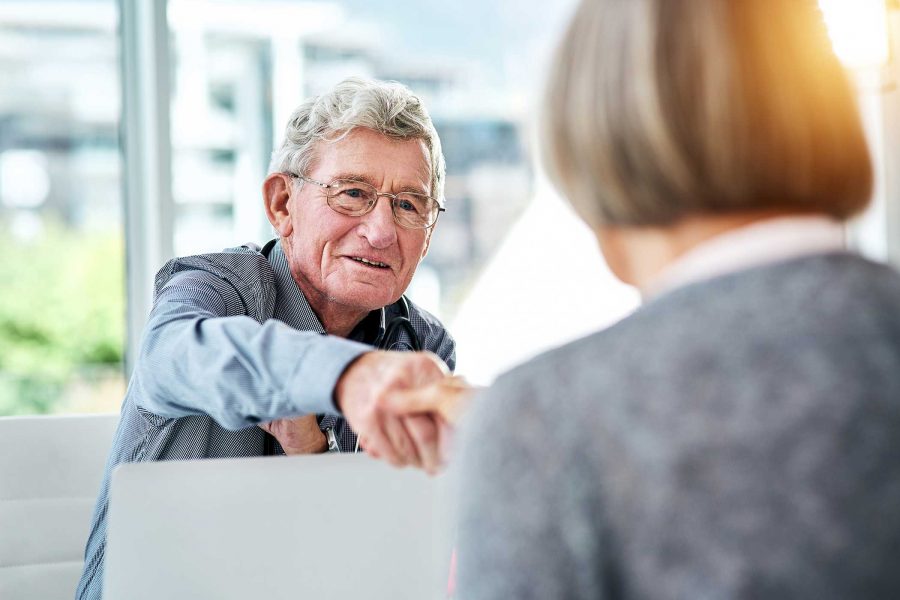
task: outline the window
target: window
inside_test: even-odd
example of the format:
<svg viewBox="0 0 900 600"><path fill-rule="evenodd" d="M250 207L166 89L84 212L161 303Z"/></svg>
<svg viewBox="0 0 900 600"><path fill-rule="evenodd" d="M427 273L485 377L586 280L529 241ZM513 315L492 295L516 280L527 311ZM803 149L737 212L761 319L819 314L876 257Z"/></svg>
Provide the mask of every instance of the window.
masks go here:
<svg viewBox="0 0 900 600"><path fill-rule="evenodd" d="M124 393L123 360L125 312L124 257L118 137L120 93L116 31L117 13L113 0L55 3L51 12L40 2L7 0L0 4L0 72L4 73L0 96L0 282L0 415L54 412L83 412L116 410Z"/></svg>
<svg viewBox="0 0 900 600"><path fill-rule="evenodd" d="M616 321L638 305L637 293L613 279L598 254L593 238L546 181L536 156L538 105L552 48L577 0L548 3L537 0L427 0L288 2L269 0L168 0L166 16L151 34L158 56L168 57L169 75L147 94L135 78L148 70L120 67L120 47L131 48L146 21L116 7L164 7L164 3L117 3L113 0L3 0L0 13L0 277L0 414L116 410L124 392L123 360L126 345L133 354L147 310L154 273L167 257L215 250L249 241L263 243L273 235L261 206L261 183L290 111L305 98L351 75L399 80L424 99L441 136L447 161L447 211L440 219L431 248L408 293L415 301L441 318L459 342L459 373L484 384L517 361ZM874 255L898 256L892 171L896 142L888 125L897 120L896 86L873 86L861 90L864 117L876 141L879 190L873 210L850 232L855 245ZM167 133L156 156L163 167L148 180L134 173L147 163L142 155L123 172L119 142L123 72L130 90L147 105L168 105L167 120L155 112L135 139L161 125ZM129 222L129 267L126 277L123 179L128 189L154 182L163 193L128 194L128 214L141 213ZM888 81L896 80L896 60L879 73ZM126 309L130 306L130 329L126 343Z"/></svg>

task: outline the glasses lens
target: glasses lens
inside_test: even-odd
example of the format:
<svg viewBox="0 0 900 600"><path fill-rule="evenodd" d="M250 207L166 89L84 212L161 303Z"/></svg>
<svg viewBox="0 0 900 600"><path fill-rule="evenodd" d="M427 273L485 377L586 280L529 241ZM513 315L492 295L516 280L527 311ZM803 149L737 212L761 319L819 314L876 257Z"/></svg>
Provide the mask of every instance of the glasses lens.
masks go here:
<svg viewBox="0 0 900 600"><path fill-rule="evenodd" d="M369 184L351 180L336 180L331 183L328 189L329 205L334 209L349 215L359 215L365 213L377 200L377 190Z"/></svg>
<svg viewBox="0 0 900 600"><path fill-rule="evenodd" d="M436 218L438 210L437 202L428 196L411 193L400 193L394 201L392 206L394 215L397 222L403 226L411 228L422 228L430 226Z"/></svg>

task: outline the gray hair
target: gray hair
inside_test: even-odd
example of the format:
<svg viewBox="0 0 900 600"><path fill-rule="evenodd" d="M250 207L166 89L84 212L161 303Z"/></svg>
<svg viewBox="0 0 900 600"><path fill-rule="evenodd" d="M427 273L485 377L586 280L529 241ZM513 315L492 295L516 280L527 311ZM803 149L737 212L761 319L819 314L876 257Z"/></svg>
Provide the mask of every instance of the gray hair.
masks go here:
<svg viewBox="0 0 900 600"><path fill-rule="evenodd" d="M431 180L431 195L443 204L444 198L445 162L439 138L429 115L419 98L403 85L396 82L384 82L359 78L348 78L327 92L304 102L293 112L286 127L283 144L273 152L269 167L269 173L284 172L305 175L315 159L316 144L321 141L331 142L339 140L353 129L359 127L368 128L391 138L401 140L417 139L423 141L429 153Z"/></svg>
<svg viewBox="0 0 900 600"><path fill-rule="evenodd" d="M583 0L563 40L548 82L543 123L544 158L550 175L588 225L665 226L690 215L750 211L819 212L843 219L865 208L872 190L872 167L852 88L832 49L815 0Z"/></svg>

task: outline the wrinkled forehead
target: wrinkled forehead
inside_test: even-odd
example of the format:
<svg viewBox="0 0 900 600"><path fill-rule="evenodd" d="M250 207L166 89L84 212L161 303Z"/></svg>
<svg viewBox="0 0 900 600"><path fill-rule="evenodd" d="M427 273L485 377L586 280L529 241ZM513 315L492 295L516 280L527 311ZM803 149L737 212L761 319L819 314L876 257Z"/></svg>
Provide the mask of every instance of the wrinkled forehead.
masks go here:
<svg viewBox="0 0 900 600"><path fill-rule="evenodd" d="M310 175L332 179L350 177L379 185L386 177L406 188L414 187L418 191L430 192L432 181L430 154L425 141L419 138L397 139L366 128L356 128L347 132L339 133L316 142L312 150L312 159L309 170Z"/></svg>

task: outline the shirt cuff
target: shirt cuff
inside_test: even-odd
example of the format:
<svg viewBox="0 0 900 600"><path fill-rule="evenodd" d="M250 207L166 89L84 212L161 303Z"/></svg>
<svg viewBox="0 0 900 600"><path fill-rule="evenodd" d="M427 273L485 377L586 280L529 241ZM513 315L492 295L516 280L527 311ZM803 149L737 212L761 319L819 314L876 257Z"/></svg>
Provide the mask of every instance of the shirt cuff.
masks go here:
<svg viewBox="0 0 900 600"><path fill-rule="evenodd" d="M372 346L333 336L321 336L314 347L307 352L304 360L300 361L297 369L289 379L289 391L297 394L297 402L308 413L341 415L333 400L334 390L339 378L350 364L364 353L373 351Z"/></svg>

